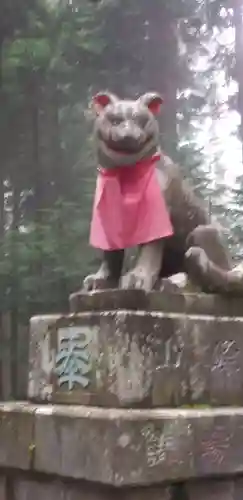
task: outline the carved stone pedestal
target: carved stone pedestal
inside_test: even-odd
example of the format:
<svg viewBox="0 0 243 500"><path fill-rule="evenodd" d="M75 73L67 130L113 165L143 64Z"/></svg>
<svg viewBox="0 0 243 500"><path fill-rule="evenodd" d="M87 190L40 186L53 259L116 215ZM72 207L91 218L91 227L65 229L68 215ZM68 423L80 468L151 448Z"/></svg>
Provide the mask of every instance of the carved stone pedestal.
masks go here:
<svg viewBox="0 0 243 500"><path fill-rule="evenodd" d="M221 500L243 500L243 409L214 409L194 410L172 409L136 410L97 408L81 406L33 405L26 403L0 404L0 500L111 500L115 498L122 500Z"/></svg>
<svg viewBox="0 0 243 500"><path fill-rule="evenodd" d="M115 291L73 294L70 299L71 314L34 317L31 321L29 377L29 397L33 403L0 405L0 500L52 500L56 498L69 500L166 500L243 500L243 408L243 346L243 300L226 300L216 296L193 294L129 291Z"/></svg>
<svg viewBox="0 0 243 500"><path fill-rule="evenodd" d="M32 318L31 329L29 384L29 398L33 401L93 405L111 407L166 407L202 405L218 406L223 405L243 405L243 300L225 300L219 297L194 294L165 294L160 292L146 293L139 291L113 291L86 294L74 294L70 300L72 314L68 315L44 316Z"/></svg>

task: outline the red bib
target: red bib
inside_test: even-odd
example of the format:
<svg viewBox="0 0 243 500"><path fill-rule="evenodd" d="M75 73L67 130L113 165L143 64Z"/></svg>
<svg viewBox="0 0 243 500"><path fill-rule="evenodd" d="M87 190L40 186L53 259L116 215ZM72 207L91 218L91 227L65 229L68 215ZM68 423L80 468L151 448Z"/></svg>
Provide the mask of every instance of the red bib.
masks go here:
<svg viewBox="0 0 243 500"><path fill-rule="evenodd" d="M155 168L155 164L160 158L160 154L156 154L152 158L141 161L132 166L118 167L111 169L99 168L96 186L90 235L90 244L94 247L104 250L108 250L123 249L173 235L173 231L170 219L165 202L158 182Z"/></svg>

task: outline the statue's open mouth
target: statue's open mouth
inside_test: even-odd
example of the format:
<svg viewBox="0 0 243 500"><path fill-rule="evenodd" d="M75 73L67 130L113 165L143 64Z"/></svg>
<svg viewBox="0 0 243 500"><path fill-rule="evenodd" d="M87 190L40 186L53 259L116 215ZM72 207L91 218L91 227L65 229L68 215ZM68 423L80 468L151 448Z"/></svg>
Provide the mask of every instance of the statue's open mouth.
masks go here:
<svg viewBox="0 0 243 500"><path fill-rule="evenodd" d="M130 142L127 140L117 142L113 141L110 140L106 141L103 140L103 142L108 149L122 155L133 155L141 152L147 145L151 140L151 137L140 143L136 141L131 140Z"/></svg>

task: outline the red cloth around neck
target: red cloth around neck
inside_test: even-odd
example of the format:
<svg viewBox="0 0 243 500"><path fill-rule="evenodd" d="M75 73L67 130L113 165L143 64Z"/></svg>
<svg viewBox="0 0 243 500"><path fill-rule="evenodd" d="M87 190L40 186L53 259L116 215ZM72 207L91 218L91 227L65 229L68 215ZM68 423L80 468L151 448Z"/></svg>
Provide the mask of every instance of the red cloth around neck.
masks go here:
<svg viewBox="0 0 243 500"><path fill-rule="evenodd" d="M104 250L124 249L173 235L173 230L165 201L158 183L155 167L156 162L160 159L160 154L156 153L153 157L136 163L135 165L118 167L110 169L106 169L99 167L94 201L90 235L90 244L94 247Z"/></svg>

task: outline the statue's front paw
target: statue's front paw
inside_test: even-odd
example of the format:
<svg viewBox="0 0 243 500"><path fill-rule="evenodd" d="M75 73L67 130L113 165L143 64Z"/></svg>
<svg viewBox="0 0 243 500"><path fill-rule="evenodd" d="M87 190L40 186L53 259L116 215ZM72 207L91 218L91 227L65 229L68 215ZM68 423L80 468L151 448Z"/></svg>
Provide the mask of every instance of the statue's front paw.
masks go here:
<svg viewBox="0 0 243 500"><path fill-rule="evenodd" d="M101 290L117 288L118 286L118 280L113 279L106 275L107 274L100 273L97 273L89 275L84 279L83 284L83 289L86 291Z"/></svg>
<svg viewBox="0 0 243 500"><path fill-rule="evenodd" d="M90 291L98 289L103 289L107 288L107 278L103 276L100 276L97 272L96 274L92 274L87 276L84 280L83 283L83 287L85 291Z"/></svg>
<svg viewBox="0 0 243 500"><path fill-rule="evenodd" d="M131 271L124 275L121 280L121 288L124 289L141 289L146 291L150 291L153 287L154 282L153 278L149 272L146 269L140 268Z"/></svg>

